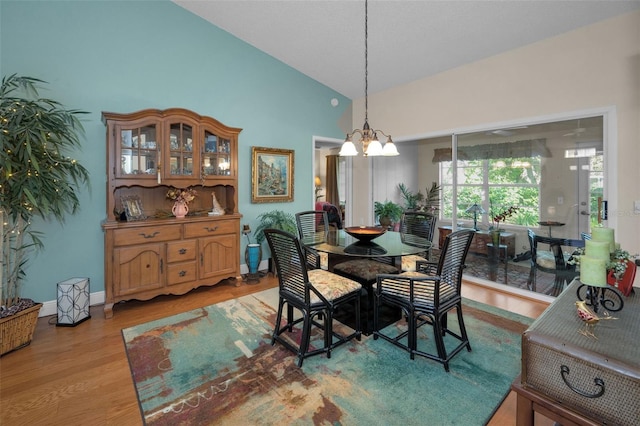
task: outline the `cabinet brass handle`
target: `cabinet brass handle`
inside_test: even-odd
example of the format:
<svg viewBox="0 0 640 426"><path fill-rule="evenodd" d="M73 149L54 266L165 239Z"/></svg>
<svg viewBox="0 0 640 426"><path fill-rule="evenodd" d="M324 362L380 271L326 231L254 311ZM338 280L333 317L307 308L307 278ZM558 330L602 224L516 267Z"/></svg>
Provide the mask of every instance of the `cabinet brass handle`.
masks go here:
<svg viewBox="0 0 640 426"><path fill-rule="evenodd" d="M208 227L204 227L204 229L208 232L213 232L217 230L218 228L218 226L216 226L212 228Z"/></svg>
<svg viewBox="0 0 640 426"><path fill-rule="evenodd" d="M561 365L561 372L562 378L566 385L574 392L584 397L589 398L597 398L603 395L605 391L605 385L603 380L599 378L594 378L594 382L595 386L601 389L596 393L588 393L572 386L568 381L567 377L569 373L569 367L565 365Z"/></svg>
<svg viewBox="0 0 640 426"><path fill-rule="evenodd" d="M179 250L179 254L184 255L187 251L187 249L183 248Z"/></svg>
<svg viewBox="0 0 640 426"><path fill-rule="evenodd" d="M139 233L139 235L143 236L143 238L147 239L154 238L158 233L159 235L159 231L157 231L152 234Z"/></svg>
<svg viewBox="0 0 640 426"><path fill-rule="evenodd" d="M188 272L183 270L179 272L179 276L182 277L184 277L187 273Z"/></svg>

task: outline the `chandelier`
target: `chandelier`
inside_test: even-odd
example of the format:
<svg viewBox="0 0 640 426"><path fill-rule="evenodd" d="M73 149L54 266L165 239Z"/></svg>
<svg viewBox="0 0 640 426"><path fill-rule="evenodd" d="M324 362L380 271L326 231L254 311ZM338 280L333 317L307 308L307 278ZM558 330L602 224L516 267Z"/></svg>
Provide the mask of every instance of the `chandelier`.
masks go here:
<svg viewBox="0 0 640 426"><path fill-rule="evenodd" d="M356 129L347 134L344 142L339 153L340 156L357 156L358 152L353 141L353 136L357 134L361 136L359 142L361 142L364 156L397 156L399 153L390 135L385 134L383 131L371 129L368 122L368 1L365 0L365 121L362 129ZM378 133L387 138L384 148L378 138Z"/></svg>

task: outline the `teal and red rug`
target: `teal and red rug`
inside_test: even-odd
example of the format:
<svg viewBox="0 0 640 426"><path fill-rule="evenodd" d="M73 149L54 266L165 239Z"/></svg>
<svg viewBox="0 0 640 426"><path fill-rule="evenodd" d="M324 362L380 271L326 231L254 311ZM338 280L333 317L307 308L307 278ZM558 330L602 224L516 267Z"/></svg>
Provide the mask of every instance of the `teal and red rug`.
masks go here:
<svg viewBox="0 0 640 426"><path fill-rule="evenodd" d="M419 357L412 361L408 353L384 340L368 337L342 345L333 351L330 360L323 355L307 358L301 368L296 367L295 355L278 345L271 347L270 340L276 313L277 288L125 329L122 332L144 423L148 425L372 425L481 425L488 420L507 394L511 383L520 371L520 336L530 323L530 319L465 299L463 310L473 352L463 351L452 360L449 373L438 363ZM432 328L423 326L422 344L430 344ZM455 324L455 315L449 315L449 325Z"/></svg>

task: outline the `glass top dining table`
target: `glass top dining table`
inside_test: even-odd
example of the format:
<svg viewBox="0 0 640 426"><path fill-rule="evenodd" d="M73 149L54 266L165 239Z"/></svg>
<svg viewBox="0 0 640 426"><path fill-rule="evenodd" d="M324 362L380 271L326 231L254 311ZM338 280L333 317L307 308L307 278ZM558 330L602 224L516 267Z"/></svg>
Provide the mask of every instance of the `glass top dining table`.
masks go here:
<svg viewBox="0 0 640 426"><path fill-rule="evenodd" d="M337 230L334 229L329 231L325 242L324 239L324 233L320 233L304 237L300 240L302 244L317 251L334 255L360 257L398 257L415 254L423 253L431 243L426 240L421 242L421 246L412 245L407 243L399 232L395 232L389 231L369 242L360 241L354 237L346 233L343 229Z"/></svg>

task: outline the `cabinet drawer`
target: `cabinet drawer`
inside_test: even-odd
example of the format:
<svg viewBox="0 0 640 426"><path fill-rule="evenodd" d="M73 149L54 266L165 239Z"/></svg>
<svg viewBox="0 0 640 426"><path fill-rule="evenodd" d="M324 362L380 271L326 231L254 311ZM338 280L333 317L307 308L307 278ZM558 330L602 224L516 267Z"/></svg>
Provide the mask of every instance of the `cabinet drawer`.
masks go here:
<svg viewBox="0 0 640 426"><path fill-rule="evenodd" d="M192 262L186 262L171 264L167 266L167 285L173 285L196 280L196 262L194 261Z"/></svg>
<svg viewBox="0 0 640 426"><path fill-rule="evenodd" d="M181 225L166 225L168 226L145 227L141 227L126 229L118 229L114 230L114 245L116 246L131 245L145 243L151 243L181 239Z"/></svg>
<svg viewBox="0 0 640 426"><path fill-rule="evenodd" d="M185 240L175 242L167 243L167 262L170 263L194 260L196 259L196 240Z"/></svg>
<svg viewBox="0 0 640 426"><path fill-rule="evenodd" d="M239 232L239 228L238 221L234 220L218 220L214 221L209 221L185 224L185 238L211 236L234 233Z"/></svg>

